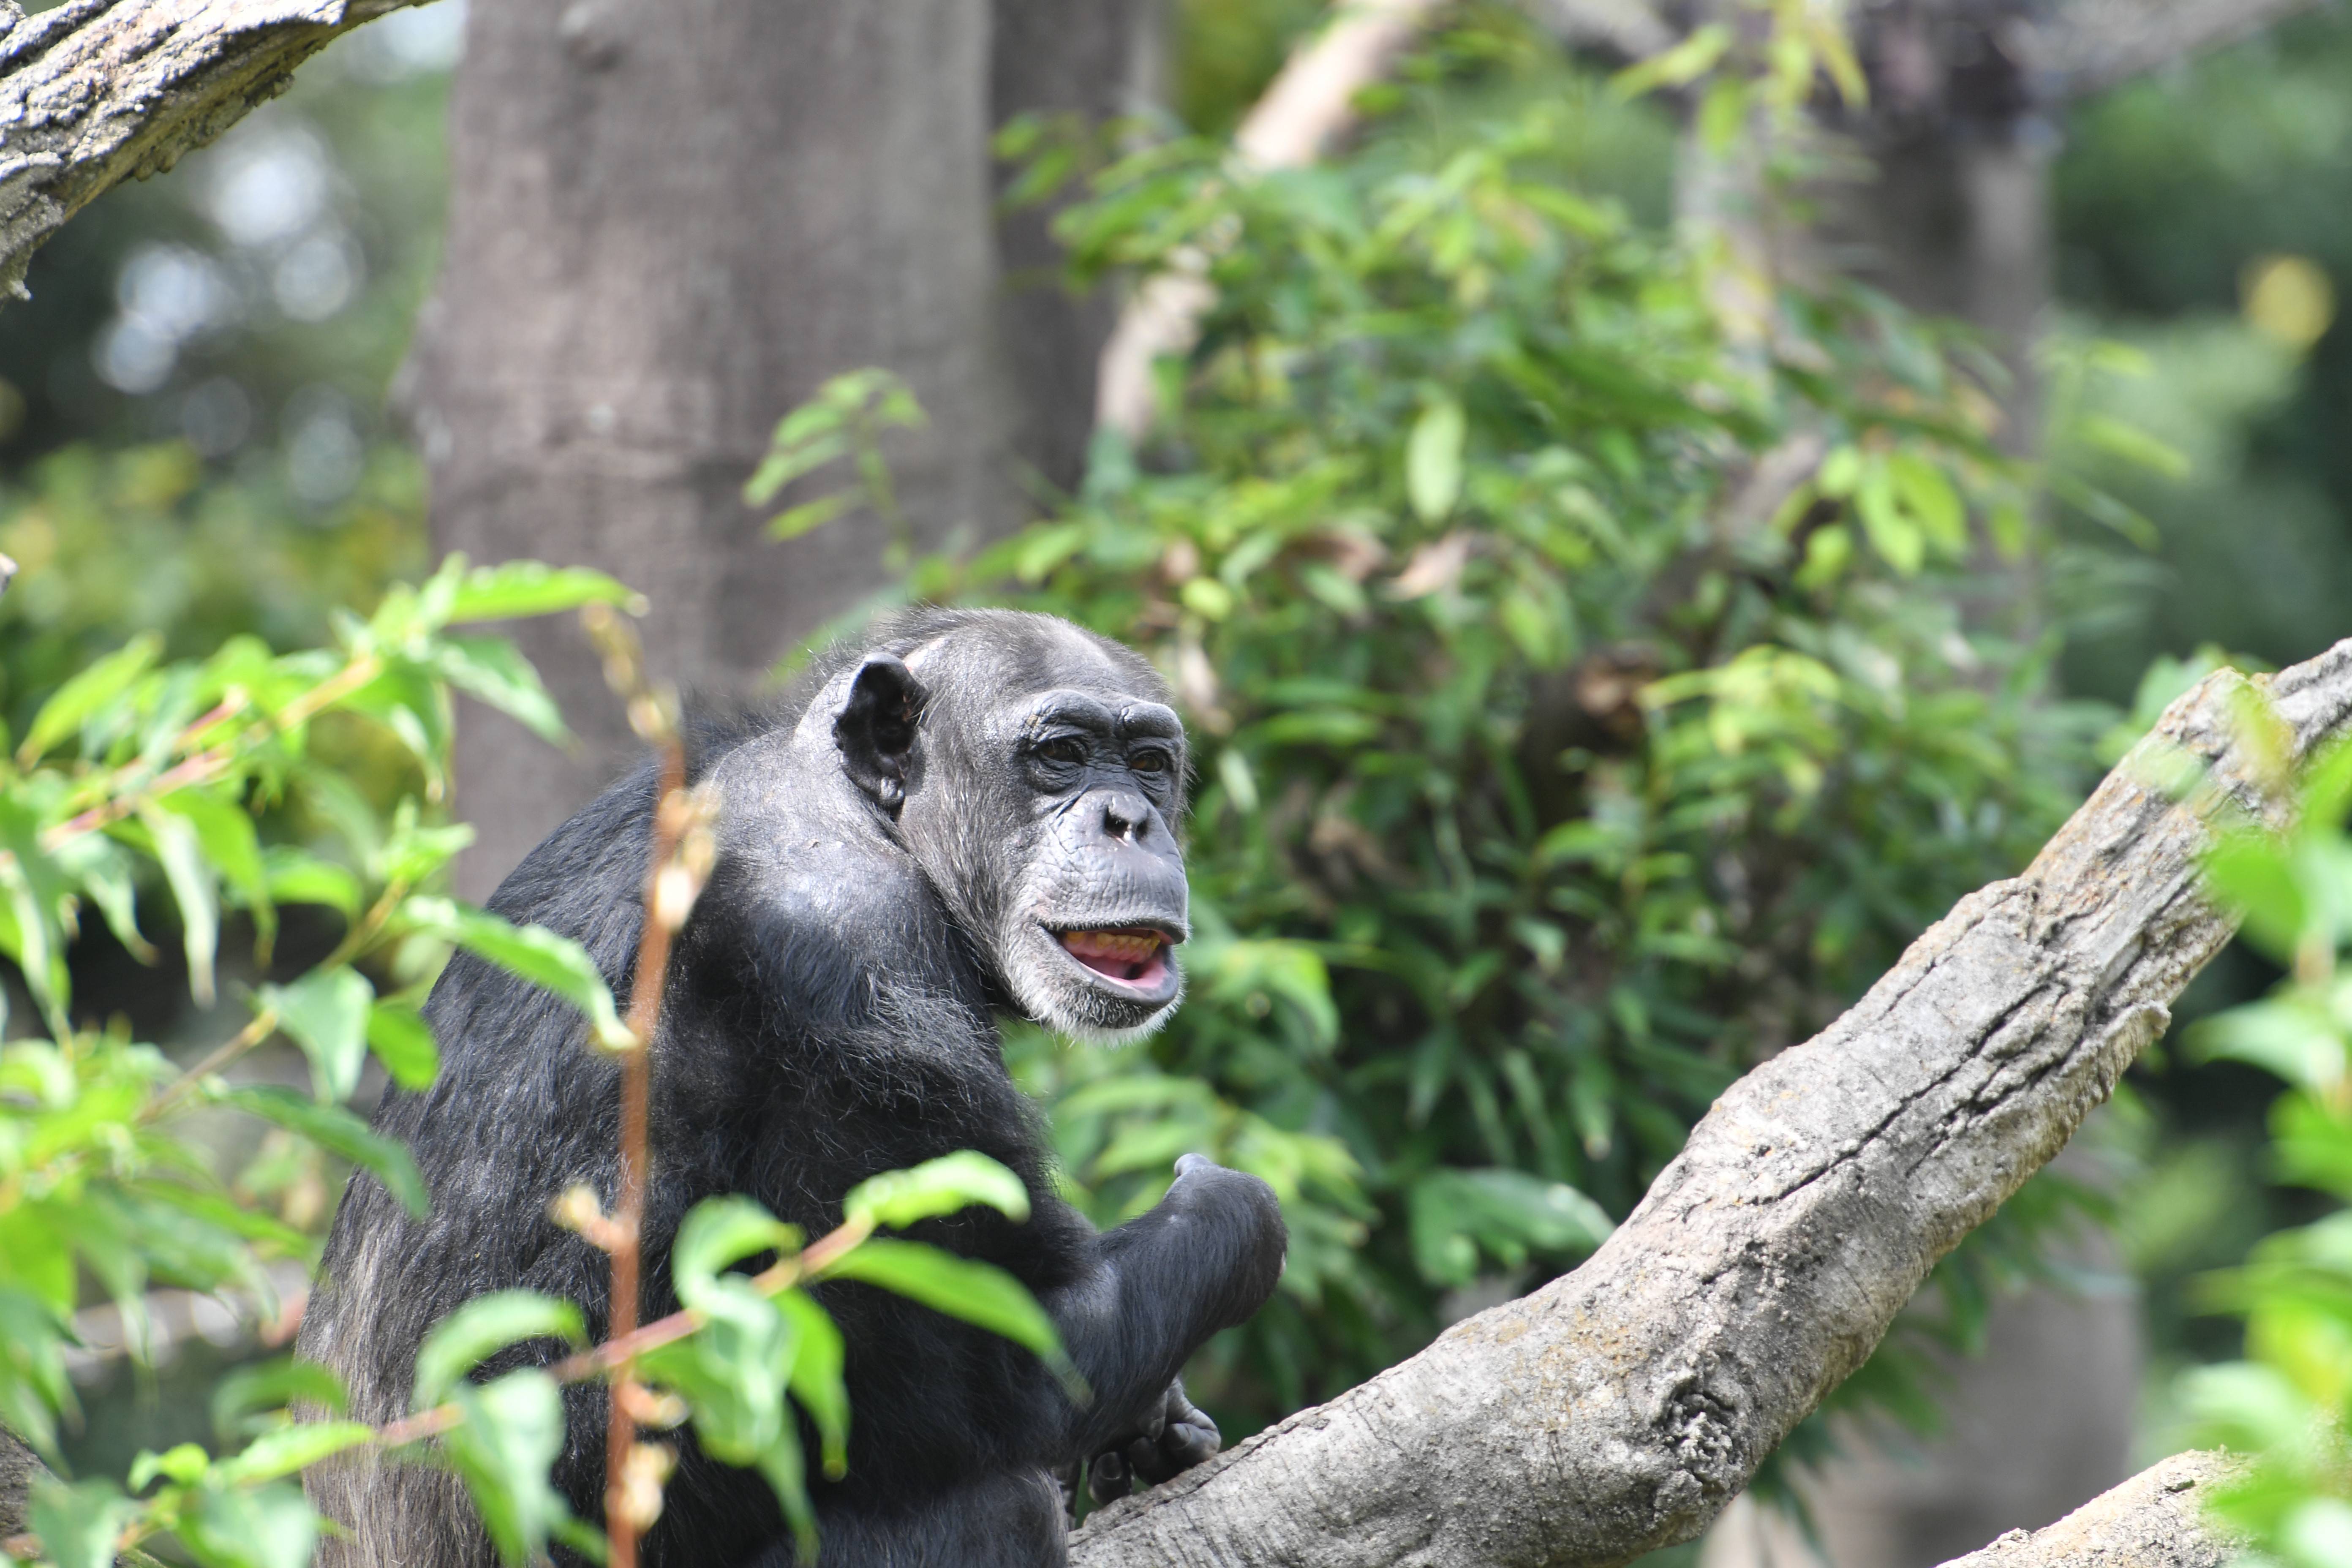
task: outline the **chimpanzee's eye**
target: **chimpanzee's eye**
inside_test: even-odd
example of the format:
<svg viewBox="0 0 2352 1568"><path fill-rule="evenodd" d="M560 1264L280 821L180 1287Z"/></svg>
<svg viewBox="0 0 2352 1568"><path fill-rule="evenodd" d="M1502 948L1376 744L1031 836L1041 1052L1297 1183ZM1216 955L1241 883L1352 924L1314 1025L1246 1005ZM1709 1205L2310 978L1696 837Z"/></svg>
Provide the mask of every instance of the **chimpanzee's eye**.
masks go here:
<svg viewBox="0 0 2352 1568"><path fill-rule="evenodd" d="M1133 752L1129 759L1129 766L1136 773L1147 774L1160 774L1168 772L1171 765L1171 760L1167 752L1156 748L1145 748Z"/></svg>
<svg viewBox="0 0 2352 1568"><path fill-rule="evenodd" d="M1034 754L1042 760L1059 765L1075 766L1083 764L1087 759L1087 750L1082 742L1074 737L1059 736L1040 742L1034 749Z"/></svg>

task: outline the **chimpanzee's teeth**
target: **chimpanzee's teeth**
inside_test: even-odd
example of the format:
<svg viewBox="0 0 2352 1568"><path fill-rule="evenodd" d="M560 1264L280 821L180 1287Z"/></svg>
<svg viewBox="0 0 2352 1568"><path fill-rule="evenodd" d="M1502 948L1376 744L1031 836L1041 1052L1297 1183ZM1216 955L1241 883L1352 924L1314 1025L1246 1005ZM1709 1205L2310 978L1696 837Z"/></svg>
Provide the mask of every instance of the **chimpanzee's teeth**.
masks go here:
<svg viewBox="0 0 2352 1568"><path fill-rule="evenodd" d="M1100 962L1131 965L1148 964L1167 941L1158 932L1146 931L1087 930L1063 932L1060 939L1066 950L1083 962Z"/></svg>

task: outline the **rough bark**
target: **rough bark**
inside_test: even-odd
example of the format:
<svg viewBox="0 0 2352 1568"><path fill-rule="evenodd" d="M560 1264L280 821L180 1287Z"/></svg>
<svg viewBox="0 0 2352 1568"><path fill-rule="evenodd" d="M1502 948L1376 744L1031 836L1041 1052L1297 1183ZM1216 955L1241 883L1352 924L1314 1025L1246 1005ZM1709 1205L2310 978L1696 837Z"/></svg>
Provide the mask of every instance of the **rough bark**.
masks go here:
<svg viewBox="0 0 2352 1568"><path fill-rule="evenodd" d="M1063 280L1065 252L1049 232L1054 208L1029 207L1002 214L997 231L1003 281L1000 329L1010 384L1015 392L1013 450L1027 474L1055 491L1070 492L1081 479L1096 413L1098 355L1118 317L1118 300L1106 286L1078 294ZM1143 113L1161 96L1163 0L995 0L990 101L993 124L1000 128L1020 114L1076 115L1091 123Z"/></svg>
<svg viewBox="0 0 2352 1568"><path fill-rule="evenodd" d="M894 440L888 453L920 548L1002 531L1018 519L1008 458L1008 384L994 350L997 285L989 139L990 15L986 0L814 0L793 5L667 0L657 17L621 0L505 0L474 7L452 104L453 197L445 269L414 358L415 418L432 475L436 542L486 559L532 557L610 570L651 598L644 633L650 667L689 687L740 694L796 643L886 584L878 536L862 515L781 545L739 495L777 419L834 374L877 364L901 374L931 416L929 429ZM562 755L480 709L463 715L456 751L460 809L481 835L460 870L461 889L480 895L637 750L577 629L553 621L513 628L584 743Z"/></svg>
<svg viewBox="0 0 2352 1568"><path fill-rule="evenodd" d="M26 1509L29 1491L34 1480L49 1473L33 1451L4 1427L0 1427L0 1542L26 1532L27 1526Z"/></svg>
<svg viewBox="0 0 2352 1568"><path fill-rule="evenodd" d="M1946 1564L1944 1568L2221 1568L2237 1555L2237 1548L2208 1522L2203 1507L2214 1485L2232 1473L2233 1462L2218 1453L2192 1452L2171 1457L2096 1498L2056 1523L2037 1531L2014 1531L1978 1551Z"/></svg>
<svg viewBox="0 0 2352 1568"><path fill-rule="evenodd" d="M1933 1264L2056 1152L2168 1018L2167 1005L2233 931L2201 892L2196 859L2220 814L2282 812L2232 739L2242 689L2266 686L2288 723L2298 757L2352 722L2352 641L2264 682L2219 675L2179 701L2021 876L1969 896L1831 1029L1748 1074L1720 1099L1627 1221L1582 1268L1535 1293L1459 1323L1421 1354L1325 1405L1297 1414L1177 1482L1099 1513L1073 1543L1076 1568L1168 1563L1339 1565L1612 1564L1696 1535L1794 1425L1866 1356ZM2212 765L2178 805L2161 785L2183 755Z"/></svg>
<svg viewBox="0 0 2352 1568"><path fill-rule="evenodd" d="M2197 54L2244 38L2317 5L2319 0L2068 0L2034 22L2021 47L2034 69L2048 78L2052 95L2076 99L2104 90L2131 78L2188 59Z"/></svg>
<svg viewBox="0 0 2352 1568"><path fill-rule="evenodd" d="M33 251L92 199L121 181L167 170L185 153L212 141L257 104L282 91L295 68L341 32L414 0L75 0L28 18L12 0L0 0L0 291L23 299L25 271Z"/></svg>
<svg viewBox="0 0 2352 1568"><path fill-rule="evenodd" d="M877 364L903 375L930 415L928 430L892 437L888 455L919 549L988 539L1021 521L1021 469L1073 483L1091 421L1091 367L1107 321L1099 306L1034 285L1051 251L1036 217L1017 218L1007 241L1022 289L1003 289L990 136L1003 115L1028 108L1096 114L1128 106L1154 14L1152 0L1007 0L1001 26L987 0L814 0L793 5L669 0L657 17L618 0L503 0L474 9L453 106L454 200L445 270L414 357L412 407L432 473L436 540L483 559L528 556L605 568L650 596L645 636L651 666L689 686L729 695L752 690L775 660L887 583L871 521L856 516L788 543L772 543L738 494L778 417L835 374ZM460 889L479 895L636 751L589 650L566 624L513 628L584 742L567 756L478 709L461 716L457 758L460 809L482 836L460 867Z"/></svg>

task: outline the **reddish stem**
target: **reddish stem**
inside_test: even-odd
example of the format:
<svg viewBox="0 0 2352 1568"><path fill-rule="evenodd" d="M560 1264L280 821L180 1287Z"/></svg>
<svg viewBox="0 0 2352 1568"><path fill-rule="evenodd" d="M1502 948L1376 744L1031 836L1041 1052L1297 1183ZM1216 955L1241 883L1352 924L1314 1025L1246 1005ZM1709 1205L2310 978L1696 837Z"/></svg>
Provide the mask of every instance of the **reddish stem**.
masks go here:
<svg viewBox="0 0 2352 1568"><path fill-rule="evenodd" d="M674 734L664 743L662 773L654 818L652 850L646 876L645 912L627 1023L635 1042L621 1058L621 1177L615 1205L609 1339L613 1346L632 1342L636 1333L640 1285L640 1243L647 1173L650 1047L660 1011L672 932L657 906L658 878L675 857L686 820L684 747ZM608 1568L636 1568L636 1530L627 1507L625 1468L636 1435L625 1392L633 1384L625 1351L606 1363L616 1371L609 1398L605 1492Z"/></svg>

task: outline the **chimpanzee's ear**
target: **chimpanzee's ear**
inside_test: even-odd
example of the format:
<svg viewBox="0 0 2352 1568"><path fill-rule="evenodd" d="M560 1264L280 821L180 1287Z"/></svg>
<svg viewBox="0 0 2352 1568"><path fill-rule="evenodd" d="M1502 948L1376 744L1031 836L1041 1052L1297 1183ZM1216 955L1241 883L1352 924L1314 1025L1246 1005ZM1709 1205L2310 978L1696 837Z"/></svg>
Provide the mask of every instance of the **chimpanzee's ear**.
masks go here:
<svg viewBox="0 0 2352 1568"><path fill-rule="evenodd" d="M887 811L896 814L904 800L908 763L924 692L904 662L893 655L878 654L869 657L858 669L834 730L848 778Z"/></svg>

